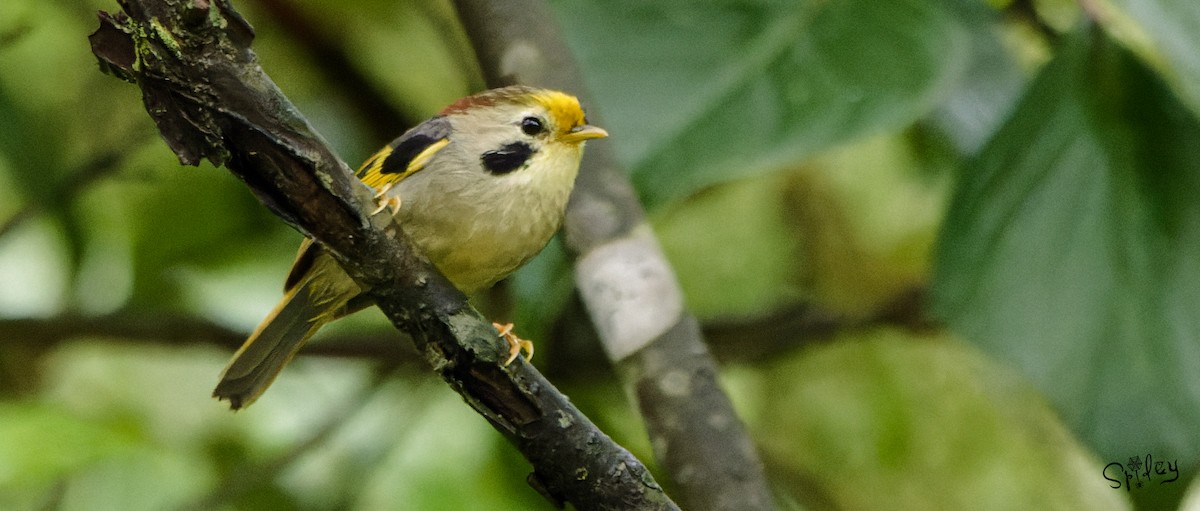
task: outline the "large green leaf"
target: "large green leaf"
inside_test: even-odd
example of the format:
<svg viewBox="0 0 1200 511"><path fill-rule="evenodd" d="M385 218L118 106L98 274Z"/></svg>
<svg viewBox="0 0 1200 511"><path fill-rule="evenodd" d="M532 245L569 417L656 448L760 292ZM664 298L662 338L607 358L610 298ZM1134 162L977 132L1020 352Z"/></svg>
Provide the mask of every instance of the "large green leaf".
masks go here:
<svg viewBox="0 0 1200 511"><path fill-rule="evenodd" d="M946 221L935 262L934 305L955 329L993 353L1020 366L1053 401L1071 425L1109 460L1150 453L1167 458L1194 459L1200 455L1200 200L1200 123L1140 60L1096 30L1086 28L1068 38L1058 56L1041 73L1009 119L972 163L967 164Z"/></svg>
<svg viewBox="0 0 1200 511"><path fill-rule="evenodd" d="M1129 35L1133 43L1143 43L1142 38L1149 41L1150 61L1157 63L1184 100L1195 112L1200 112L1200 2L1193 0L1113 0L1114 4L1132 19L1136 28L1124 26L1117 17L1105 17L1100 20L1115 28L1118 35Z"/></svg>
<svg viewBox="0 0 1200 511"><path fill-rule="evenodd" d="M574 0L560 3L564 28L588 75L605 117L605 125L633 170L635 183L649 204L681 196L707 185L768 170L853 138L904 126L927 112L960 78L970 54L968 34L953 12L942 3L919 0L870 1L728 2L585 2Z"/></svg>

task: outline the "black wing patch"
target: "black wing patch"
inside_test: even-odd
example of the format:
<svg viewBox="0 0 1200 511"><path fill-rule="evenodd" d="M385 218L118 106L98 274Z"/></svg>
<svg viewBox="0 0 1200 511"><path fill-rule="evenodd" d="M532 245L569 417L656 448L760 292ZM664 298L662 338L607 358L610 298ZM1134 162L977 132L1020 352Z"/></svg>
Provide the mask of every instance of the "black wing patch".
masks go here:
<svg viewBox="0 0 1200 511"><path fill-rule="evenodd" d="M481 159L484 166L491 174L502 175L515 171L525 165L534 152L533 148L525 142L512 142L497 149L483 153Z"/></svg>
<svg viewBox="0 0 1200 511"><path fill-rule="evenodd" d="M422 169L438 152L449 144L450 122L443 117L435 117L410 130L366 160L357 172L359 179L376 190L383 190L405 178L409 175Z"/></svg>
<svg viewBox="0 0 1200 511"><path fill-rule="evenodd" d="M451 132L450 122L444 117L440 116L431 119L415 127L396 139L390 144L392 151L383 161L379 170L381 174L405 173L408 169L410 163L420 154L432 145L444 139L448 138Z"/></svg>

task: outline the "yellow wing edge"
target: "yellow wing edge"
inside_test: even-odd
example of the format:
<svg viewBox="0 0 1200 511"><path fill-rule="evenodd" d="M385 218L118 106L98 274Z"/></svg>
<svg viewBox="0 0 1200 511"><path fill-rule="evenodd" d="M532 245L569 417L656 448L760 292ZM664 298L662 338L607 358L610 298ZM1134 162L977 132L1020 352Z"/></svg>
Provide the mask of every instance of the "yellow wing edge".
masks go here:
<svg viewBox="0 0 1200 511"><path fill-rule="evenodd" d="M447 137L431 144L416 155L408 164L403 172L384 173L382 166L395 149L391 145L386 146L367 159L357 172L361 181L377 190L383 189L389 185L397 183L416 172L424 168L437 152L447 146L451 142Z"/></svg>

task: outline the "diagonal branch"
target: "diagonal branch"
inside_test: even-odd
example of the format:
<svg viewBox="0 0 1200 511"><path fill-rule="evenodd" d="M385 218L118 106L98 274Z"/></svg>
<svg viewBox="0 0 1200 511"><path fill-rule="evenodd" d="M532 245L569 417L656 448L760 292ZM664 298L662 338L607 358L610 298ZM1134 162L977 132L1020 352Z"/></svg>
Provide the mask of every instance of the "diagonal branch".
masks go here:
<svg viewBox="0 0 1200 511"><path fill-rule="evenodd" d="M609 146L588 147L589 157L584 163L568 209L564 229L566 245L576 254L576 282L606 352L637 401L658 460L667 470L687 509L766 510L774 508L762 465L744 426L717 381L718 369L704 342L697 320L685 310L677 279L651 231L636 195ZM586 102L585 83L544 0L512 0L501 3L487 0L455 0L455 4L478 55L489 85L524 83L574 91Z"/></svg>
<svg viewBox="0 0 1200 511"><path fill-rule="evenodd" d="M226 0L119 0L125 14L100 13L100 28L89 38L103 70L140 86L145 105L167 143L184 164L196 164L203 158L228 167L275 213L328 249L398 328L410 333L425 358L464 400L518 447L535 468L529 482L553 501L570 501L579 509L676 509L639 461L601 432L531 366L523 362L501 367L504 351L489 323L467 304L466 298L413 249L403 234L383 216L367 217L372 194L349 171L261 69L250 46L254 31Z"/></svg>

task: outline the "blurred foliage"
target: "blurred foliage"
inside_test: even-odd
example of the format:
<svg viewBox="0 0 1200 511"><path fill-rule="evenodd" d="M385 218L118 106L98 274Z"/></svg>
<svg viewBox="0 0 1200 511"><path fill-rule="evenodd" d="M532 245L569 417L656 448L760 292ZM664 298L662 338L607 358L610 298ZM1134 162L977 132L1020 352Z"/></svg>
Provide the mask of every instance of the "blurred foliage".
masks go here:
<svg viewBox="0 0 1200 511"><path fill-rule="evenodd" d="M1196 509L1200 490L1200 206L1200 4L1192 0L825 1L589 2L562 0L552 3L596 97L592 109L628 167L693 309L728 356L723 379L760 447L783 509ZM448 389L416 364L385 360L368 349L397 337L373 310L340 322L317 338L364 342L344 357L299 357L259 403L235 416L207 396L235 342L212 332L249 332L273 304L299 239L222 169L181 168L155 135L135 88L98 72L85 38L96 27L95 10L116 10L111 0L8 0L0 9L0 509L550 509L523 481L528 465ZM255 45L265 69L348 161L357 162L393 135L483 83L450 3L436 0L235 0L259 33ZM571 325L587 321L572 303L569 262L555 243L482 306L509 292L523 334L539 341L539 363L603 429L647 462L653 457L638 418L593 346L582 346ZM1113 488L1104 467L1146 455L1179 463L1179 481ZM144 325L116 334L78 318ZM786 320L799 310L823 319L824 330Z"/></svg>
<svg viewBox="0 0 1200 511"><path fill-rule="evenodd" d="M1103 453L1126 450L1200 454L1200 436L1177 434L1200 424L1200 390L1195 371L1200 360L1196 308L1200 298L1200 208L1193 192L1200 190L1200 125L1156 77L1127 51L1096 32L1072 34L1056 58L1043 71L996 137L966 167L940 243L934 301L941 314L982 346L1023 367L1073 425Z"/></svg>
<svg viewBox="0 0 1200 511"><path fill-rule="evenodd" d="M562 8L577 15L564 16L565 31L579 36L577 48L614 132L638 135L618 145L647 204L653 206L712 184L780 167L820 150L869 134L903 127L930 109L938 95L949 88L966 63L965 28L942 3L910 0L882 3L860 0L833 2L716 2L700 10L685 2L641 2L630 0L618 3L564 2ZM686 168L687 178L679 179L680 168Z"/></svg>

